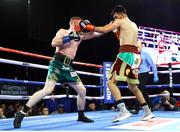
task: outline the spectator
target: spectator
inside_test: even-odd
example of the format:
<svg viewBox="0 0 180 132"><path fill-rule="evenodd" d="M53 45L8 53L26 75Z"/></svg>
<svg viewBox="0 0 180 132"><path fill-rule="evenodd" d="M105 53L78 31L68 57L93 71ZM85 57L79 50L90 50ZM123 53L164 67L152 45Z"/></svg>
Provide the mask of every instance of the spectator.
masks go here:
<svg viewBox="0 0 180 132"><path fill-rule="evenodd" d="M49 115L49 109L46 107L45 106L42 110L42 115Z"/></svg>
<svg viewBox="0 0 180 132"><path fill-rule="evenodd" d="M165 43L166 38L162 32L161 31L157 37L157 42L158 48L157 46L158 52L156 62L156 64L166 63L166 55L165 57L164 53L166 49L165 50L165 45L166 41Z"/></svg>
<svg viewBox="0 0 180 132"><path fill-rule="evenodd" d="M112 105L114 106L111 106L111 111L117 111L119 110L115 107L117 106Z"/></svg>
<svg viewBox="0 0 180 132"><path fill-rule="evenodd" d="M0 108L0 119L2 119L6 118L4 114L4 112L3 108Z"/></svg>
<svg viewBox="0 0 180 132"><path fill-rule="evenodd" d="M34 106L28 110L27 116L28 115L29 116L33 116L40 115L40 113L39 109L37 105Z"/></svg>
<svg viewBox="0 0 180 132"><path fill-rule="evenodd" d="M158 110L173 111L178 111L178 106L176 104L176 99L173 97L171 97L169 91L165 90L161 93L163 94L167 94L165 95L163 95L159 98L154 99L153 103L154 102L155 103L156 101L156 104L154 106L154 110Z"/></svg>
<svg viewBox="0 0 180 132"><path fill-rule="evenodd" d="M59 104L59 106L57 110L57 111L52 112L51 114L60 114L64 113L64 105L63 104Z"/></svg>
<svg viewBox="0 0 180 132"><path fill-rule="evenodd" d="M9 104L8 106L7 104L7 117L9 118L10 117L14 117L15 112L15 108L14 108L13 104Z"/></svg>
<svg viewBox="0 0 180 132"><path fill-rule="evenodd" d="M94 102L91 102L91 104L90 102L88 106L89 110L90 111L96 111L96 104Z"/></svg>
<svg viewBox="0 0 180 132"><path fill-rule="evenodd" d="M14 106L15 108L15 112L19 112L20 111L22 107L19 102L16 102Z"/></svg>
<svg viewBox="0 0 180 132"><path fill-rule="evenodd" d="M7 104L1 104L0 108L2 108L5 116L7 116L8 112L7 114L6 105Z"/></svg>

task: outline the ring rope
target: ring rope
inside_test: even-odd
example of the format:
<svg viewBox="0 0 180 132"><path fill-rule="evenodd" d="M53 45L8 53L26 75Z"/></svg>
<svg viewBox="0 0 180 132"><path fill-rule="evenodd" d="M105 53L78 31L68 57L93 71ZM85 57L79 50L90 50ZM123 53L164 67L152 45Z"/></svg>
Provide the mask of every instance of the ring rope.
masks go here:
<svg viewBox="0 0 180 132"><path fill-rule="evenodd" d="M0 99L3 100L27 100L32 96L24 96L10 95L0 95ZM67 98L65 97L73 98L77 98L77 95L68 95L64 94L62 95L53 95L44 97L43 99L59 98ZM99 97L95 97L87 96L84 98L91 100L97 99L102 100L104 99L104 96ZM168 94L156 94L154 95L149 95L149 97L154 98L152 97L165 96L170 95ZM137 97L134 96L123 96L122 99L133 99ZM180 96L180 93L173 93L174 96Z"/></svg>
<svg viewBox="0 0 180 132"><path fill-rule="evenodd" d="M25 80L16 80L12 79L0 78L0 82L5 83L9 83L24 84L39 85L43 85L46 83L44 82L33 81ZM165 84L161 85L146 85L146 88L156 88L169 87L169 84ZM85 87L101 88L103 88L103 86L101 85L85 85ZM180 84L173 84L174 89L175 88L180 87ZM120 88L128 88L128 86L117 86ZM57 86L62 85L60 83L56 83Z"/></svg>
<svg viewBox="0 0 180 132"><path fill-rule="evenodd" d="M18 65L23 66L35 68L44 69L48 69L48 66L43 65L39 64L30 63L26 62L15 61L13 60L0 58L0 62L8 64ZM103 77L103 74L91 73L91 72L77 71L77 73L84 75L95 76L99 77Z"/></svg>
<svg viewBox="0 0 180 132"><path fill-rule="evenodd" d="M169 64L170 63L163 63L161 64L156 65L158 66L168 66ZM176 65L180 64L180 62L171 62L170 64L172 65Z"/></svg>
<svg viewBox="0 0 180 132"><path fill-rule="evenodd" d="M46 83L44 82L35 81L23 80L17 80L4 78L0 78L0 82L3 83L9 83L24 84L39 85L43 85ZM101 88L104 86L100 85L84 85L86 87L97 88ZM60 86L62 84L60 83L56 83L56 86Z"/></svg>
<svg viewBox="0 0 180 132"><path fill-rule="evenodd" d="M34 68L47 69L48 69L48 66L43 65L39 64L35 64L26 62L15 61L13 60L0 58L0 62L8 64L11 64L25 66ZM77 73L85 75L92 75L100 77L103 77L103 74L92 73L80 71L77 71ZM163 74L169 73L169 71L158 71L158 73ZM180 70L173 70L172 73L179 73L180 71ZM150 74L153 74L151 71Z"/></svg>
<svg viewBox="0 0 180 132"><path fill-rule="evenodd" d="M26 52L18 50L8 48L0 47L0 51L2 51L12 53L18 54L26 56L30 56L31 57L43 59L50 60L53 58L48 56L36 54L34 53ZM85 66L90 67L103 68L103 66L102 65L98 65L89 63L85 63L81 62L73 61L73 64Z"/></svg>
<svg viewBox="0 0 180 132"><path fill-rule="evenodd" d="M0 99L5 100L26 100L30 99L31 96L19 96L13 95L15 96L9 95L0 95ZM59 95L45 96L43 99L58 98L66 98L68 96L70 98L77 98L77 95L70 95L62 94L64 95ZM104 96L100 97L94 97L86 96L86 99L92 100L95 99L104 99Z"/></svg>
<svg viewBox="0 0 180 132"><path fill-rule="evenodd" d="M149 88L160 88L167 87L165 88L169 87L169 84L163 84L161 85L147 85L144 87ZM173 84L173 88L176 88L180 87L180 84ZM117 86L120 88L128 88L128 86Z"/></svg>
<svg viewBox="0 0 180 132"><path fill-rule="evenodd" d="M169 69L168 71L159 71L157 72L161 74L165 74L169 73ZM173 70L172 73L180 73L180 70ZM150 72L150 74L153 74L153 72Z"/></svg>

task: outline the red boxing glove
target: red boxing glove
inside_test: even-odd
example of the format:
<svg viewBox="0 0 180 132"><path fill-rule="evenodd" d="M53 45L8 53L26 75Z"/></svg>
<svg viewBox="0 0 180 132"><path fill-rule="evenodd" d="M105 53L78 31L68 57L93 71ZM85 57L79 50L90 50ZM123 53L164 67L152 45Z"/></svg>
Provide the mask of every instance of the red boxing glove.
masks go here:
<svg viewBox="0 0 180 132"><path fill-rule="evenodd" d="M90 32L94 31L95 26L90 23L89 20L82 20L79 24L82 29L83 32Z"/></svg>

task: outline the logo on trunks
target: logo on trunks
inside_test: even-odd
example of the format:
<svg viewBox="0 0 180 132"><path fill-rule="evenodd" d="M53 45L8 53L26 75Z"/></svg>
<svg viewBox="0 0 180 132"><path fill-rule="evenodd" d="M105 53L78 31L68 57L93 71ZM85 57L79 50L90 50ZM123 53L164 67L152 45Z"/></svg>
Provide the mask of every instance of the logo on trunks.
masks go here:
<svg viewBox="0 0 180 132"><path fill-rule="evenodd" d="M71 77L76 77L77 75L77 73L75 72L70 72Z"/></svg>
<svg viewBox="0 0 180 132"><path fill-rule="evenodd" d="M126 69L126 72L125 72L128 77L130 70L131 69Z"/></svg>
<svg viewBox="0 0 180 132"><path fill-rule="evenodd" d="M49 79L52 80L58 80L55 74L53 72L51 75L50 73Z"/></svg>
<svg viewBox="0 0 180 132"><path fill-rule="evenodd" d="M68 67L63 66L62 69L65 70L70 70L70 68Z"/></svg>
<svg viewBox="0 0 180 132"><path fill-rule="evenodd" d="M133 69L132 72L137 79L138 77L138 72L139 74L138 69Z"/></svg>
<svg viewBox="0 0 180 132"><path fill-rule="evenodd" d="M139 59L137 57L134 63L134 64L138 65L136 64L139 64Z"/></svg>
<svg viewBox="0 0 180 132"><path fill-rule="evenodd" d="M59 72L61 71L57 69L56 68L54 72L57 74L61 73Z"/></svg>

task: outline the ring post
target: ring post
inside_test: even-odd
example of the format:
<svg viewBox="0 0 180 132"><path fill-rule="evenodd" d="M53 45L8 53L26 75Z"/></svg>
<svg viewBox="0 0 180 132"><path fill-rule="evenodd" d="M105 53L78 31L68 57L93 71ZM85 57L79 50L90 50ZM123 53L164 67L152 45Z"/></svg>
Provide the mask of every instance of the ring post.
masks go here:
<svg viewBox="0 0 180 132"><path fill-rule="evenodd" d="M107 79L108 73L110 70L112 63L113 62L104 62L103 64L104 68L103 73L104 77L103 75L103 80L104 94L104 103L106 104L110 104L114 103L114 99L107 84L108 82L108 77Z"/></svg>
<svg viewBox="0 0 180 132"><path fill-rule="evenodd" d="M172 68L172 64L170 63L168 63L169 77L169 85L170 91L170 95L173 96L173 79Z"/></svg>
<svg viewBox="0 0 180 132"><path fill-rule="evenodd" d="M103 80L104 76L103 76L99 78L99 85L103 87L100 88L100 95L98 96L102 97L104 93L103 90L104 90L103 83L104 78ZM100 104L102 111L104 108L104 101L102 100L100 100ZM99 73L102 74L103 74L103 69L105 68L99 68Z"/></svg>

